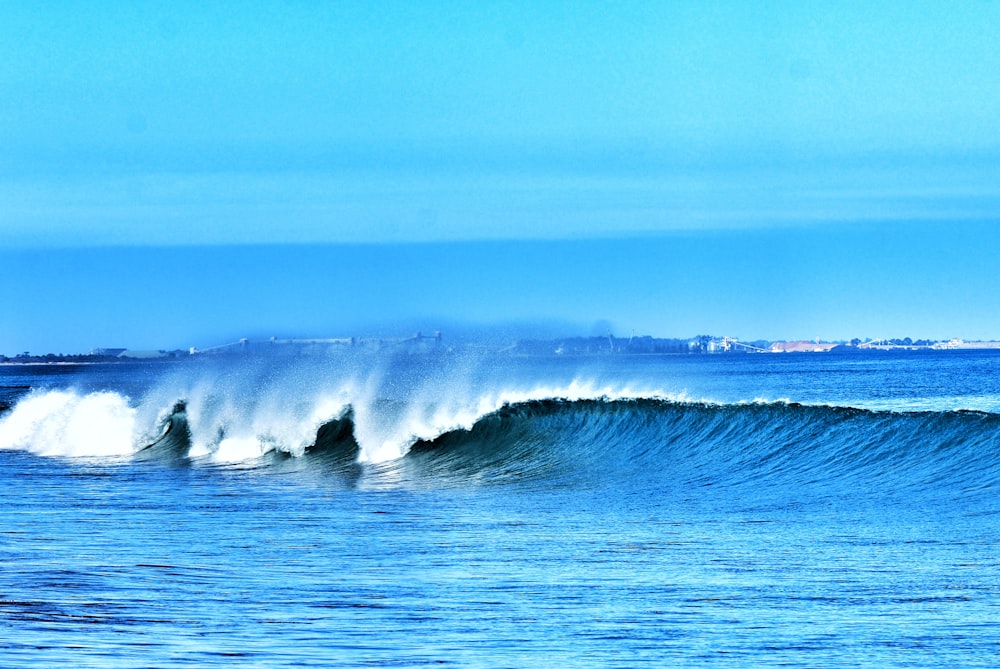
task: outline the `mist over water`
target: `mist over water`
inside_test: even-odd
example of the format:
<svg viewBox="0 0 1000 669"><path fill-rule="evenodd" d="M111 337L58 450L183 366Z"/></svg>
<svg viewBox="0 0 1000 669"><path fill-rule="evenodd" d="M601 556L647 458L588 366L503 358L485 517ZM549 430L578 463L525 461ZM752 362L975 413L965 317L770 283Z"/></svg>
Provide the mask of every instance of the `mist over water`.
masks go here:
<svg viewBox="0 0 1000 669"><path fill-rule="evenodd" d="M144 371L151 374L146 388L133 388L130 394L108 388L89 390L82 386L29 393L0 426L0 445L39 453L70 455L128 454L156 440L177 401L184 401L191 438L190 456L221 462L236 462L257 457L274 450L298 456L315 443L319 428L350 413L362 463L401 458L415 441L432 439L450 430L467 429L479 418L507 404L547 398L652 397L660 393L648 382L636 387L624 380L607 381L587 372L588 361L542 369L479 352L419 354L363 351L349 354L309 356L255 355L203 359ZM86 420L109 426L108 430L87 429Z"/></svg>

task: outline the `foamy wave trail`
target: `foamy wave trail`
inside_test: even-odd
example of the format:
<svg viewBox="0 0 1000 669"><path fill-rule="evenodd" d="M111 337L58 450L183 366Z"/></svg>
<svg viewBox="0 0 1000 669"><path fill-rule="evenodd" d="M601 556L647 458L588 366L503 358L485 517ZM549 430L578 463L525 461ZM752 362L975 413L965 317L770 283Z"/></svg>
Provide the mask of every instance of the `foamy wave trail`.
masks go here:
<svg viewBox="0 0 1000 669"><path fill-rule="evenodd" d="M186 373L159 383L137 401L110 391L86 394L76 390L34 391L0 419L0 448L26 450L40 455L101 456L140 453L140 457L183 458L223 465L254 464L273 454L295 457L330 449L330 435L338 434L336 451L350 450L360 464L375 464L402 459L414 444L432 441L447 433L470 430L479 420L505 406L555 397L570 401L599 398L618 399L656 395L655 391L600 385L577 379L561 385L518 385L487 389L457 382L455 376L419 377L400 387L396 375L388 379L368 369L360 381L352 375L317 384L315 370L285 369L249 366L211 370L199 377Z"/></svg>
<svg viewBox="0 0 1000 669"><path fill-rule="evenodd" d="M29 393L0 416L0 450L21 450L42 456L81 457L111 457L135 455L141 459L186 459L217 464L230 464L257 460L275 451L290 457L304 455L307 449L313 457L335 451L356 460L358 452L351 408L329 399L307 404L302 411L282 413L271 406L256 414L246 409L238 411L224 401L222 410L181 400L157 409L148 402L134 405L127 396L108 391L85 393L74 390L49 390Z"/></svg>
<svg viewBox="0 0 1000 669"><path fill-rule="evenodd" d="M0 448L23 450L46 456L130 456L226 466L348 472L374 485L498 485L529 481L535 484L632 487L664 494L697 490L728 491L748 497L771 494L798 495L889 494L995 495L1000 488L1000 414L969 411L887 411L782 402L722 404L686 401L655 392L575 382L563 385L474 393L415 392L387 400L376 386L348 383L300 393L277 392L284 384L237 393L224 385L187 385L183 401L163 402L177 388L158 388L136 403L114 392L32 391L0 416Z"/></svg>
<svg viewBox="0 0 1000 669"><path fill-rule="evenodd" d="M84 394L71 389L29 393L0 419L0 449L28 451L38 455L51 456L94 456L99 457L128 455L134 452L136 421L136 409L130 406L128 398L113 392L99 392Z"/></svg>

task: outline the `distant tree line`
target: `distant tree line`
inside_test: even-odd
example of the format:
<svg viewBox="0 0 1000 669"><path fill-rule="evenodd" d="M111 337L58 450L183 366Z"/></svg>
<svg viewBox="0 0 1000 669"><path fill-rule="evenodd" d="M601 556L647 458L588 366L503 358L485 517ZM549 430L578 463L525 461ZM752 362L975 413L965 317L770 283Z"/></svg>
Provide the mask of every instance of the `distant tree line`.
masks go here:
<svg viewBox="0 0 1000 669"><path fill-rule="evenodd" d="M0 363L14 362L27 364L36 363L70 362L79 363L114 362L120 361L117 357L106 355L82 354L60 354L49 353L41 355L33 355L28 352L24 352L11 357L0 355Z"/></svg>
<svg viewBox="0 0 1000 669"><path fill-rule="evenodd" d="M108 363L135 362L141 360L138 358L134 358L103 354L61 354L50 353L39 355L33 355L28 352L24 352L11 357L0 354L0 363L38 364L49 363ZM189 352L178 350L163 353L162 357L147 358L142 360L148 361L167 360L172 360L187 356Z"/></svg>

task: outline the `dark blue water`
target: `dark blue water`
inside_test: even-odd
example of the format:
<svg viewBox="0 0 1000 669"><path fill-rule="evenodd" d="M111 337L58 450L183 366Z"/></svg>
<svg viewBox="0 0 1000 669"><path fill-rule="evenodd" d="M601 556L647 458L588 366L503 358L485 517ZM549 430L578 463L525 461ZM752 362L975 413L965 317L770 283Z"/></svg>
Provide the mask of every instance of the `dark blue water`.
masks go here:
<svg viewBox="0 0 1000 669"><path fill-rule="evenodd" d="M995 353L838 356L828 354L580 359L434 357L393 359L262 360L143 366L0 368L4 409L0 421L0 666L77 666L727 666L1000 666L1000 384Z"/></svg>

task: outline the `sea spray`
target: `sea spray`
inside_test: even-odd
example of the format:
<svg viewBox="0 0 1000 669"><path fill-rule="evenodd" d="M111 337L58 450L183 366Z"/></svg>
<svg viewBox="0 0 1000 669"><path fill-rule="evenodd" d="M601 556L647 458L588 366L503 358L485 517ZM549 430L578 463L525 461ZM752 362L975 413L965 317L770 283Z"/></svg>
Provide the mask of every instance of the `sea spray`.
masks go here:
<svg viewBox="0 0 1000 669"><path fill-rule="evenodd" d="M56 390L31 393L20 400L13 409L0 419L0 449L29 451L38 455L55 456L117 456L130 454L134 450L136 410L129 405L128 398L113 392L99 392L84 394L74 390Z"/></svg>

